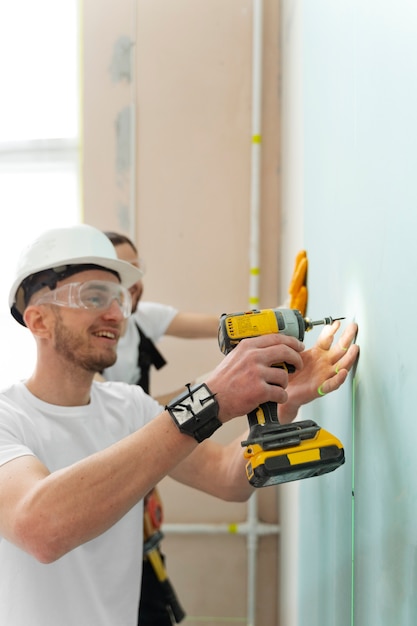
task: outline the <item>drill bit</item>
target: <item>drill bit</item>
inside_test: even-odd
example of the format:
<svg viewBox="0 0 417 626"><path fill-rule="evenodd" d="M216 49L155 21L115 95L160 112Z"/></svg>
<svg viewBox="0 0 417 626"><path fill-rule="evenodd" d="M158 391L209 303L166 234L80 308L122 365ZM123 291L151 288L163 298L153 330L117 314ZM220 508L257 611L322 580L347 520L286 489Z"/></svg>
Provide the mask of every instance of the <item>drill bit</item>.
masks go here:
<svg viewBox="0 0 417 626"><path fill-rule="evenodd" d="M333 318L329 316L324 318L320 320L311 321L309 318L304 318L305 326L305 330L307 331L311 330L314 326L321 325L330 325L335 321L339 321L345 319L345 317Z"/></svg>

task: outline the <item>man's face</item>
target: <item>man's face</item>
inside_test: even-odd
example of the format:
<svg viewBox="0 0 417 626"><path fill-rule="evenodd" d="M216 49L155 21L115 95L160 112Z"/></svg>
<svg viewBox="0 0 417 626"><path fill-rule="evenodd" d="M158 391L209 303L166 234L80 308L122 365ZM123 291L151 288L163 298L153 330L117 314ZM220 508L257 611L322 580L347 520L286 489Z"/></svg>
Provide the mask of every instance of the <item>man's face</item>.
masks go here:
<svg viewBox="0 0 417 626"><path fill-rule="evenodd" d="M88 309L51 306L55 321L53 338L55 351L69 363L82 368L90 372L99 372L115 363L117 356L117 345L125 320L119 305L114 299L107 309ZM112 273L100 270L89 270L74 275L60 282L59 287L68 283L77 282L84 282L94 280L113 282L118 284L118 279Z"/></svg>
<svg viewBox="0 0 417 626"><path fill-rule="evenodd" d="M140 267L140 265L137 253L134 250L128 243L123 243L115 246L116 252L119 259L128 262L136 267ZM143 286L142 279L130 287L129 290L131 294L132 300L132 313L136 311L139 302L143 292Z"/></svg>

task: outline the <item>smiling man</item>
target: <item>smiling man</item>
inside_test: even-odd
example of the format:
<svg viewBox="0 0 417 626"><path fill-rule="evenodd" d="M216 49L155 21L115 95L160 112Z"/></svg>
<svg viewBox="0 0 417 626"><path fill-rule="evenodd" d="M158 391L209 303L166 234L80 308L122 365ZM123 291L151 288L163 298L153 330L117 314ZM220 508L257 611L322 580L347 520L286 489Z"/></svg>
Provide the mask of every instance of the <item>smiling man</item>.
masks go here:
<svg viewBox="0 0 417 626"><path fill-rule="evenodd" d="M350 323L333 347L333 338L339 327L338 322L321 334L315 347L307 351L298 339L277 334L243 340L199 386L186 388L182 396L171 401L165 410L138 386L117 382L94 382L94 374L115 360L117 342L130 311L128 288L141 276L138 269L117 258L114 247L103 233L86 225L47 231L22 253L8 301L14 318L30 330L37 345L37 361L31 377L0 392L0 624L11 626L43 625L136 626L141 576L143 497L165 475L225 500L245 501L254 489L247 483L240 438L225 447L210 439L211 434L224 423L268 401L280 403L284 419L294 419L301 404L318 397L317 388L328 394L343 383L358 354L357 346L351 345L358 329ZM296 369L290 385L288 373L273 363L287 362Z"/></svg>

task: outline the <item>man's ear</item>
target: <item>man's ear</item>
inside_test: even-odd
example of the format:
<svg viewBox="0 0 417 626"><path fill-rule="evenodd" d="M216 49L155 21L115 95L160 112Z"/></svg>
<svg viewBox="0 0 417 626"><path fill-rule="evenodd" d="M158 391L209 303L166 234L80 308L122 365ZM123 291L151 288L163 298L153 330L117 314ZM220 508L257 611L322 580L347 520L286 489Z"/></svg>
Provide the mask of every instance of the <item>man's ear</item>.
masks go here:
<svg viewBox="0 0 417 626"><path fill-rule="evenodd" d="M27 327L32 333L35 336L41 338L48 338L51 336L52 320L52 312L48 307L31 305L27 307L24 312L23 317L25 323Z"/></svg>

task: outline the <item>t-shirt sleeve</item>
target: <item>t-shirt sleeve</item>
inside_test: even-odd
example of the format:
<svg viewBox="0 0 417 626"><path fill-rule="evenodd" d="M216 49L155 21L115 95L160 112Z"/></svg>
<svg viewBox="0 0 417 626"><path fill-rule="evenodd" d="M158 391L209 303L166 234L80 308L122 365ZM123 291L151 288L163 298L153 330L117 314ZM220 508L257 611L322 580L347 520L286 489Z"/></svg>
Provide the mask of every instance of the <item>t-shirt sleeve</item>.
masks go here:
<svg viewBox="0 0 417 626"><path fill-rule="evenodd" d="M148 302L140 302L136 311L133 315L135 319L145 334L154 341L158 341L165 333L171 322L178 313L178 310L172 306L158 303Z"/></svg>
<svg viewBox="0 0 417 626"><path fill-rule="evenodd" d="M20 409L2 398L0 401L0 466L16 458L29 455L36 456L29 445L27 445L26 438L23 433L23 422L26 422L26 430L28 426L28 421L26 417Z"/></svg>

